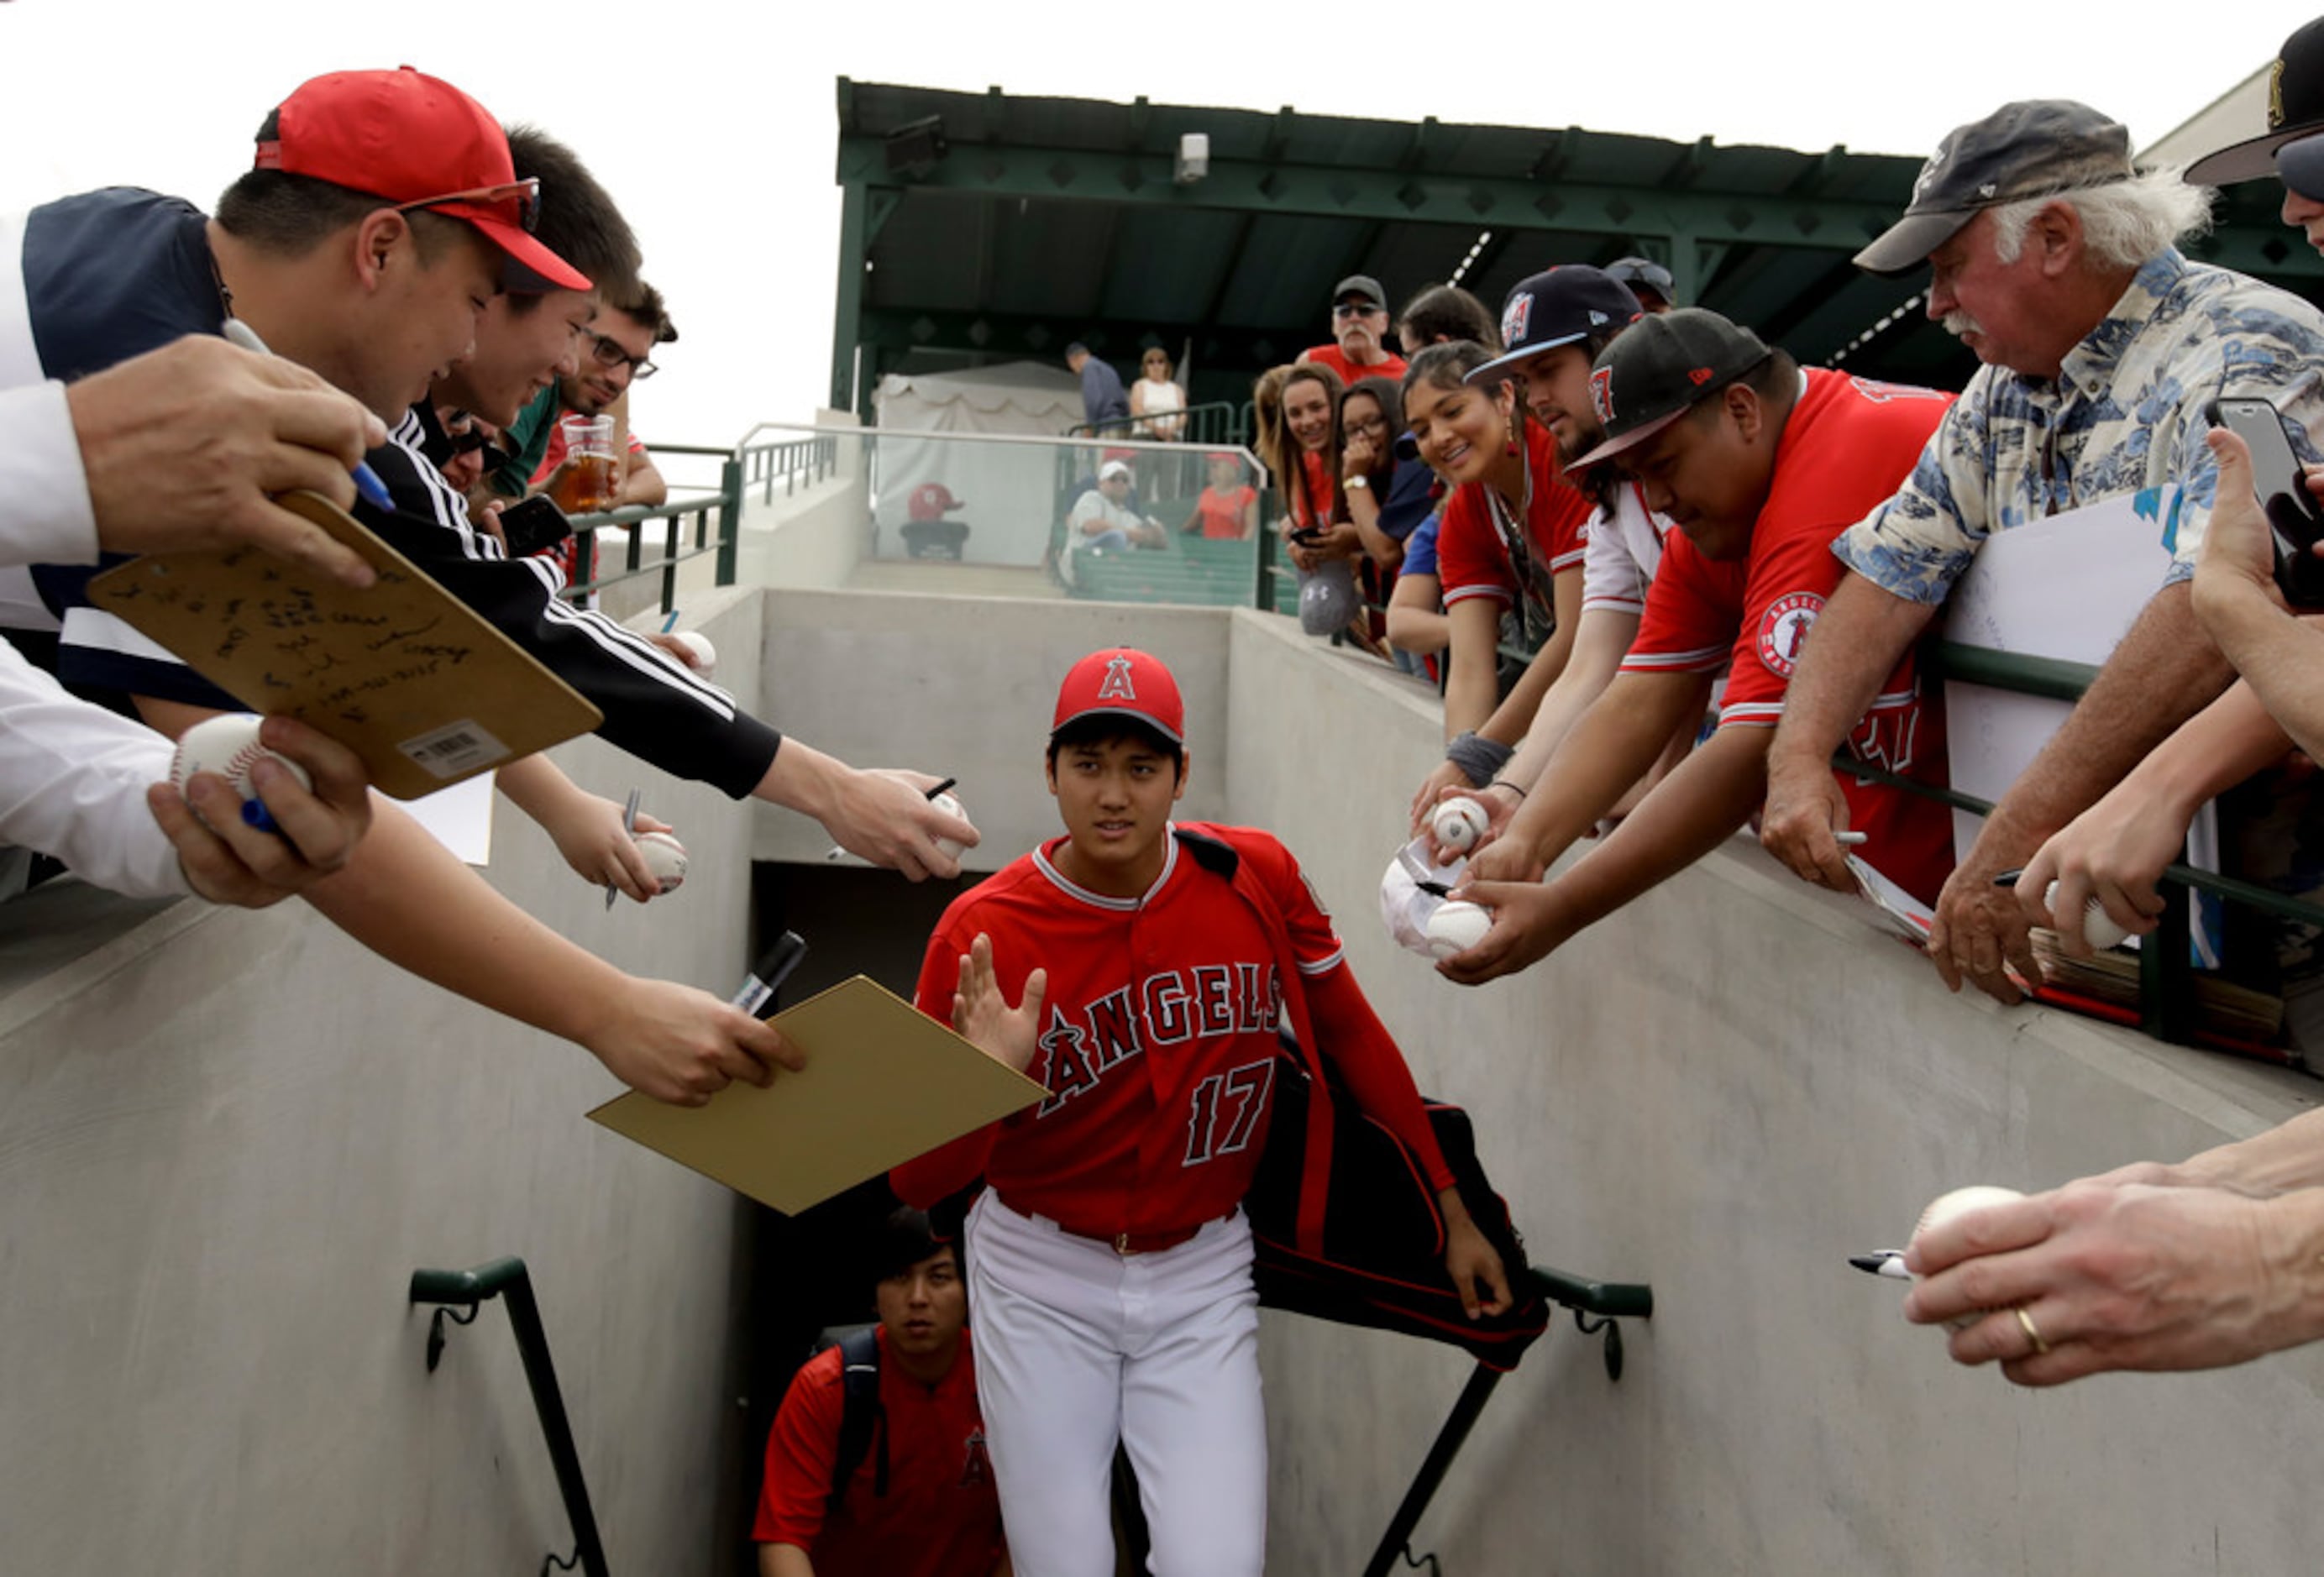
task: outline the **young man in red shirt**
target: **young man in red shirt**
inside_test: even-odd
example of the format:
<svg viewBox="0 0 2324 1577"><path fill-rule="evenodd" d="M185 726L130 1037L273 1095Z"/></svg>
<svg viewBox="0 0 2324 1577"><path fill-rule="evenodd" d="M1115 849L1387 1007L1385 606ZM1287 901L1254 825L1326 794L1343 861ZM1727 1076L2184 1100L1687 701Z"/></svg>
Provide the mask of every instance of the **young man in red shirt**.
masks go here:
<svg viewBox="0 0 2324 1577"><path fill-rule="evenodd" d="M1599 356L1590 391L1607 438L1575 467L1614 461L1642 488L1648 508L1676 523L1648 594L1639 632L1614 680L1575 725L1530 792L1554 807L1531 853L1546 866L1600 820L1656 758L1683 718L1701 714L1720 664L1731 666L1714 736L1656 785L1597 850L1542 884L1472 881L1462 895L1495 910L1493 928L1477 946L1440 964L1448 978L1471 984L1523 968L1711 850L1746 823L1765 798L1766 749L1803 643L1842 568L1829 544L1903 482L1950 402L1947 395L1798 365L1715 312L1687 308L1636 323ZM1950 869L1950 814L1941 803L1843 777L1865 860L1922 901L1932 901ZM1922 695L1908 652L1849 741L1854 754L1891 772L1942 784L1941 708Z"/></svg>
<svg viewBox="0 0 2324 1577"><path fill-rule="evenodd" d="M1004 1577L1009 1569L976 1389L964 1284L954 1246L934 1239L924 1213L905 1208L890 1215L881 1239L876 1298L877 1402L861 1460L851 1465L844 1486L835 1484L847 1401L847 1348L836 1345L809 1360L794 1378L769 1437L764 1481L753 1531L761 1577Z"/></svg>
<svg viewBox="0 0 2324 1577"><path fill-rule="evenodd" d="M1114 1569L1107 1491L1117 1442L1135 1467L1152 1537L1152 1570L1167 1577L1259 1577L1265 1552L1266 1461L1250 1230L1240 1209L1262 1151L1283 1017L1333 1059L1360 1107L1406 1141L1438 1192L1446 1222L1446 1270L1469 1308L1501 1312L1510 1301L1504 1268L1462 1205L1400 1054L1354 982L1332 923L1287 850L1264 831L1170 821L1188 780L1183 701L1168 669L1147 652L1114 649L1086 656L1066 675L1053 720L1047 774L1067 832L954 900L930 942L918 982L918 1005L1048 1090L1038 1106L898 1167L892 1181L906 1201L926 1206L984 1179L964 1234L979 1324L978 1381L1015 1565L1021 1577L1109 1577Z"/></svg>

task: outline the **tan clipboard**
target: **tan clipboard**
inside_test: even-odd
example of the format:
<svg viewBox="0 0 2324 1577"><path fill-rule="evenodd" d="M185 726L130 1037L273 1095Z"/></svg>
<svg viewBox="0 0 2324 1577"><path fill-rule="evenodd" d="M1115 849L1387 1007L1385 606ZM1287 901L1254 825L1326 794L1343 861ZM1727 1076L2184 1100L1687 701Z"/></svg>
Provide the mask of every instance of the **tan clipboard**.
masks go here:
<svg viewBox="0 0 2324 1577"><path fill-rule="evenodd" d="M808 1058L803 1072L781 1072L769 1088L735 1084L699 1108L673 1107L632 1092L588 1112L589 1119L771 1208L793 1214L888 1169L1034 1103L1046 1091L861 974L778 1014L772 1021Z"/></svg>
<svg viewBox="0 0 2324 1577"><path fill-rule="evenodd" d="M357 752L383 793L410 800L596 728L604 719L594 705L345 511L316 493L297 490L277 500L361 555L377 573L373 587L352 589L305 566L247 547L146 555L93 577L87 587L90 603L162 645L254 713L297 717Z"/></svg>

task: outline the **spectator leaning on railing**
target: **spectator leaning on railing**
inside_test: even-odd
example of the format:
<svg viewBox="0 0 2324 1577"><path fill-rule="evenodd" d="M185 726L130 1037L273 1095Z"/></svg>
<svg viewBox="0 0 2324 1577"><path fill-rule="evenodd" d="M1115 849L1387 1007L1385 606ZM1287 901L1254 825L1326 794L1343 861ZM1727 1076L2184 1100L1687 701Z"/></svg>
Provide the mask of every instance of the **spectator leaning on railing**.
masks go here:
<svg viewBox="0 0 2324 1577"><path fill-rule="evenodd" d="M2086 950L2081 927L2088 901L2095 897L2116 922L2135 935L2151 930L2163 906L2156 883L2164 867L2179 857L2189 826L2204 803L2285 756L2293 742L2246 677L2140 761L2118 785L2049 840L2026 863L2016 890L2026 915L2037 924L2053 924L2070 953ZM2226 184L2280 174L2283 182L2282 219L2324 250L2324 20L2303 27L2284 42L2275 69L2268 133L2199 160L2185 174L2190 182ZM2060 888L2054 911L2042 902L2052 880Z"/></svg>
<svg viewBox="0 0 2324 1577"><path fill-rule="evenodd" d="M1467 881L1462 893L1493 911L1493 927L1477 946L1438 965L1450 979L1472 984L1526 966L1705 854L1743 825L1763 798L1767 744L1798 658L1840 568L1828 549L1832 540L1907 473L1950 401L1933 391L1874 383L1825 369L1806 370L1715 312L1683 308L1633 324L1597 360L1590 390L1607 439L1579 464L1617 463L1643 487L1646 505L1677 523L1648 592L1640 631L1617 677L1576 724L1531 789L1551 814L1535 852L1551 862L1595 825L1661 755L1677 726L1702 713L1717 668L1730 667L1715 733L1651 789L1609 836L1548 883ZM1932 799L1850 779L1840 791L1871 839L1866 852L1890 879L1925 900L1950 866L1950 813ZM1938 711L1921 694L1908 658L1883 685L1881 699L1850 731L1857 753L1932 785L1944 779Z"/></svg>
<svg viewBox="0 0 2324 1577"><path fill-rule="evenodd" d="M1403 545L1403 558L1386 615L1387 636L1401 667L1434 678L1434 665L1416 660L1443 651L1449 643L1449 622L1443 608L1435 547L1443 483L1420 458L1417 443L1402 421L1399 403L1395 449L1397 465L1380 504L1379 529ZM1491 312L1473 294L1457 286L1439 283L1425 287L1406 304L1397 328L1406 357L1415 356L1432 345L1469 341L1497 354L1502 345Z"/></svg>
<svg viewBox="0 0 2324 1577"><path fill-rule="evenodd" d="M1068 345L1064 355L1068 366L1080 380L1086 424L1099 436L1119 435L1125 429L1130 415L1127 394L1119 374L1108 363L1093 355L1086 346L1077 341Z"/></svg>
<svg viewBox="0 0 2324 1577"><path fill-rule="evenodd" d="M2218 482L2200 410L2216 394L2266 396L2313 439L2324 436L2324 401L2315 372L2324 361L2324 317L2299 299L2230 272L2187 261L2172 243L2207 222L2208 198L2171 174L2135 174L2124 127L2078 103L2015 103L1950 134L1923 171L1904 217L1855 260L1876 273L1932 266L1927 310L1984 361L1904 487L1834 545L1849 571L1831 598L1801 663L1769 761L1765 843L1800 875L1837 888L1851 885L1833 834L1847 819L1828 761L1987 535L2144 487L2179 487L2178 563L2057 733L2003 798L1940 898L1928 950L1949 986L1967 979L2005 1002L2021 996L2003 966L2038 982L2025 912L1994 876L2019 865L2227 685L2227 665L2193 620L2185 586Z"/></svg>

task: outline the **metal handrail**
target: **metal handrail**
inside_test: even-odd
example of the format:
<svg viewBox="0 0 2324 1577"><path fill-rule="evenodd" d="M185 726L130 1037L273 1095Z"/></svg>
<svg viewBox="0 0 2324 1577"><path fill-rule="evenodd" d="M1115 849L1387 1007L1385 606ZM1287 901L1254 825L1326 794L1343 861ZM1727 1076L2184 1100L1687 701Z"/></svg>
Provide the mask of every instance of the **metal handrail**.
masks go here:
<svg viewBox="0 0 2324 1577"><path fill-rule="evenodd" d="M717 560L716 583L733 585L736 569L742 488L740 462L728 455L719 491L674 495L658 506L634 505L575 516L572 521L577 546L576 566L589 564L595 558L596 531L612 527L628 528L622 565L618 570L573 581L561 595L576 603L609 586L654 575L661 576L659 604L665 613L676 606L678 568L690 559L715 555ZM642 555L648 532L639 528L663 521L659 557L649 561ZM692 520L691 544L684 544L686 522Z"/></svg>
<svg viewBox="0 0 2324 1577"><path fill-rule="evenodd" d="M1238 430L1237 415L1248 407L1248 401L1215 401L1191 405L1180 410L1080 422L1065 429L1064 437L1139 438L1137 429L1142 423L1150 423L1175 416L1183 418L1182 436L1174 439L1148 439L1184 446L1221 443L1240 443L1249 430L1247 425Z"/></svg>
<svg viewBox="0 0 2324 1577"><path fill-rule="evenodd" d="M467 1270L419 1269L411 1274L408 1296L411 1305L436 1305L426 1352L426 1368L432 1374L438 1367L447 1335L447 1323L463 1325L473 1323L483 1302L497 1297L504 1303L576 1543L572 1556L545 1555L540 1573L577 1568L588 1577L607 1577L606 1558L527 1268L521 1258L506 1257Z"/></svg>

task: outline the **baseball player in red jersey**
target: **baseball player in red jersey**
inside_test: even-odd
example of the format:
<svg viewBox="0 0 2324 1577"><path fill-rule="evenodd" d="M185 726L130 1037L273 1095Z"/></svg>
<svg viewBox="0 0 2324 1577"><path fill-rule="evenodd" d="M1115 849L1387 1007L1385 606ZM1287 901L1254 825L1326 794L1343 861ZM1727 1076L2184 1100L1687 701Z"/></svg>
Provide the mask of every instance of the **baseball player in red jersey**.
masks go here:
<svg viewBox="0 0 2324 1577"><path fill-rule="evenodd" d="M1731 664L1714 736L1655 787L1604 844L1545 884L1471 881L1464 895L1495 910L1494 927L1477 946L1439 964L1448 977L1471 984L1525 967L1723 842L1748 820L1766 794L1766 753L1802 643L1842 569L1830 544L1909 475L1950 397L1819 369L1803 372L1791 358L1712 311L1684 308L1634 325L1600 355L1591 374L1591 399L1608 438L1578 465L1618 464L1675 525L1649 591L1639 632L1614 681L1576 724L1530 792L1549 813L1534 823L1533 857L1545 867L1599 819L1660 752L1678 722L1701 713L1715 669ZM1842 779L1868 863L1926 902L1950 870L1950 811L1897 788ZM1894 773L1942 785L1941 710L1923 702L1909 653L1850 737L1854 752Z"/></svg>
<svg viewBox="0 0 2324 1577"><path fill-rule="evenodd" d="M930 1204L983 1177L966 1230L981 1397L1013 1559L1022 1577L1100 1577L1114 1571L1108 1500L1110 1462L1119 1441L1135 1466L1153 1541L1152 1570L1167 1577L1231 1577L1262 1571L1266 1468L1250 1229L1239 1211L1264 1144L1281 1012L1296 993L1361 1107L1408 1143L1440 1194L1447 1224L1446 1268L1471 1310L1508 1307L1505 1271L1460 1201L1401 1056L1351 977L1333 927L1289 853L1268 833L1170 821L1187 783L1183 703L1169 670L1148 653L1117 649L1087 656L1066 675L1055 715L1047 774L1067 832L959 898L931 938L918 987L918 1006L1047 1087L1038 1106L896 1169L892 1182L908 1203ZM1231 876L1240 863L1271 899L1276 914L1263 915Z"/></svg>

